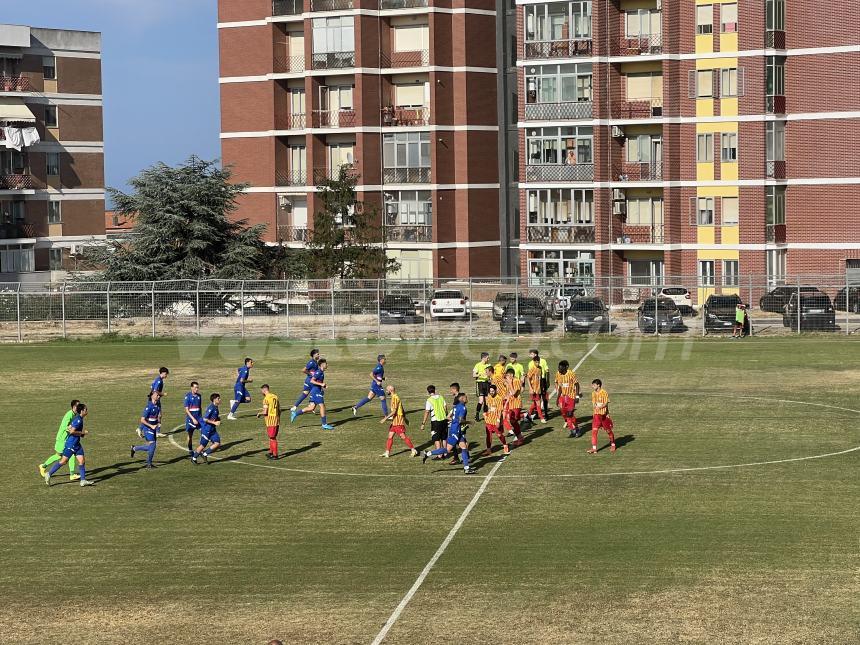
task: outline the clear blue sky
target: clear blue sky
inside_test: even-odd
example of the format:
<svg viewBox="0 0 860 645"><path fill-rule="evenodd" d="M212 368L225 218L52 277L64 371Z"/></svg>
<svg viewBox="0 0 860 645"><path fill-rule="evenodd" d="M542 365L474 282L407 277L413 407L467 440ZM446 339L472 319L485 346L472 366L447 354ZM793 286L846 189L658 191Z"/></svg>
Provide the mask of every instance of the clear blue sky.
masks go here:
<svg viewBox="0 0 860 645"><path fill-rule="evenodd" d="M216 0L26 0L19 2L4 2L0 22L41 27L102 31L106 184L125 190L127 180L141 169L159 161L174 165L193 154L209 159L220 157L217 22Z"/></svg>

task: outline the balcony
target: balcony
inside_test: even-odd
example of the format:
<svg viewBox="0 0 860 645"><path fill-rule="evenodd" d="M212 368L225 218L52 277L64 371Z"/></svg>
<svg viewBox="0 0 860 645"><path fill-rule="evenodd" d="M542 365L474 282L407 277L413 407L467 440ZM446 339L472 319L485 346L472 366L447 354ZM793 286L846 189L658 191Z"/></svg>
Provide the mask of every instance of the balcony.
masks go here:
<svg viewBox="0 0 860 645"><path fill-rule="evenodd" d="M570 58L580 56L590 56L592 53L592 38L583 38L581 39L542 41L533 41L524 43L524 57L527 59L537 59Z"/></svg>
<svg viewBox="0 0 860 645"><path fill-rule="evenodd" d="M29 78L18 75L2 75L0 78L0 92L28 92L33 91L33 88Z"/></svg>
<svg viewBox="0 0 860 645"><path fill-rule="evenodd" d="M323 181L336 180L340 178L341 167L318 167L313 169L313 179L315 186L323 182ZM358 176L358 171L357 164L353 163L352 165L344 164L346 168L346 173L351 175Z"/></svg>
<svg viewBox="0 0 860 645"><path fill-rule="evenodd" d="M379 9L382 10L402 9L419 8L423 8L428 7L428 0L379 0Z"/></svg>
<svg viewBox="0 0 860 645"><path fill-rule="evenodd" d="M582 244L595 243L595 225L555 224L528 224L526 227L527 241L537 243Z"/></svg>
<svg viewBox="0 0 860 645"><path fill-rule="evenodd" d="M776 244L786 244L786 224L767 224L765 234L767 243Z"/></svg>
<svg viewBox="0 0 860 645"><path fill-rule="evenodd" d="M632 37L622 36L617 47L617 55L624 56L632 56L658 54L663 52L662 37L661 33L656 35L643 35L639 37Z"/></svg>
<svg viewBox="0 0 860 645"><path fill-rule="evenodd" d="M326 69L343 69L355 67L355 51L343 51L345 52L314 53L312 58L313 70Z"/></svg>
<svg viewBox="0 0 860 645"><path fill-rule="evenodd" d="M399 168L383 168L383 183L391 184L429 183L431 180L431 169L428 167L403 167Z"/></svg>
<svg viewBox="0 0 860 645"><path fill-rule="evenodd" d="M13 223L0 224L0 239L8 240L9 239L18 239L33 238L45 234L45 230L40 232L35 225L22 222L11 222Z"/></svg>
<svg viewBox="0 0 860 645"><path fill-rule="evenodd" d="M301 130L307 128L307 119L305 114L288 114L286 117L286 122L282 129L287 130Z"/></svg>
<svg viewBox="0 0 860 645"><path fill-rule="evenodd" d="M783 95L774 95L772 96L766 96L766 102L765 111L769 114L786 114L786 97Z"/></svg>
<svg viewBox="0 0 860 645"><path fill-rule="evenodd" d="M320 128L343 128L356 126L356 114L354 110L340 110L313 110L313 127Z"/></svg>
<svg viewBox="0 0 860 645"><path fill-rule="evenodd" d="M663 166L662 161L654 161L650 162L622 162L613 174L617 177L617 181L623 182L632 181L661 181L663 178Z"/></svg>
<svg viewBox="0 0 860 645"><path fill-rule="evenodd" d="M425 126L430 124L430 110L429 106L417 107L396 107L388 106L381 109L382 119L382 125L391 127L406 126Z"/></svg>
<svg viewBox="0 0 860 645"><path fill-rule="evenodd" d="M662 97L645 98L618 101L613 104L613 118L626 119L645 119L658 117L662 117L663 113L663 101Z"/></svg>
<svg viewBox="0 0 860 645"><path fill-rule="evenodd" d="M429 50L413 50L411 51L395 51L381 57L381 68L407 68L427 66L429 63Z"/></svg>
<svg viewBox="0 0 860 645"><path fill-rule="evenodd" d="M580 182L593 181L594 177L594 163L578 163L570 165L526 165L526 181L535 182Z"/></svg>
<svg viewBox="0 0 860 645"><path fill-rule="evenodd" d="M305 58L304 54L299 54L297 55L284 55L282 56L276 55L274 61L274 73L303 73L305 70Z"/></svg>
<svg viewBox="0 0 860 645"><path fill-rule="evenodd" d="M786 49L786 42L785 31L781 30L767 30L765 36L765 48L770 49Z"/></svg>
<svg viewBox="0 0 860 645"><path fill-rule="evenodd" d="M629 224L626 223L622 225L622 235L624 243L639 244L662 244L665 242L664 231L664 226L660 224L649 225Z"/></svg>
<svg viewBox="0 0 860 645"><path fill-rule="evenodd" d="M309 230L306 226L284 225L279 225L277 229L277 241L280 243L308 243L310 235Z"/></svg>
<svg viewBox="0 0 860 645"><path fill-rule="evenodd" d="M766 161L766 177L773 179L786 179L786 162L783 160L776 160L774 161Z"/></svg>
<svg viewBox="0 0 860 645"><path fill-rule="evenodd" d="M311 11L317 12L336 11L350 10L354 8L354 0L312 0L310 5Z"/></svg>
<svg viewBox="0 0 860 645"><path fill-rule="evenodd" d="M593 103L590 101L580 101L578 102L550 103L527 103L525 106L525 120L568 120L591 119L593 112Z"/></svg>
<svg viewBox="0 0 860 645"><path fill-rule="evenodd" d="M302 14L304 9L303 4L303 0L273 0L272 16L297 15Z"/></svg>
<svg viewBox="0 0 860 645"><path fill-rule="evenodd" d="M0 190L22 190L33 189L34 187L33 177L29 174L0 174Z"/></svg>
<svg viewBox="0 0 860 645"><path fill-rule="evenodd" d="M294 169L283 172L276 173L276 186L303 186L307 185L307 171L304 169Z"/></svg>
<svg viewBox="0 0 860 645"><path fill-rule="evenodd" d="M387 225L385 228L385 239L387 242L410 243L429 243L433 241L432 229L432 225L416 225Z"/></svg>

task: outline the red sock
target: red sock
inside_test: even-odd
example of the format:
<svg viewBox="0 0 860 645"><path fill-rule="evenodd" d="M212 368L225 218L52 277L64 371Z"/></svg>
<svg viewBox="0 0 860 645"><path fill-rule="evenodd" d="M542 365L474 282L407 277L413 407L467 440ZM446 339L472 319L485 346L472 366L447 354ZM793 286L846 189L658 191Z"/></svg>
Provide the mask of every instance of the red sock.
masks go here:
<svg viewBox="0 0 860 645"><path fill-rule="evenodd" d="M592 432L592 446L596 446L597 444L598 429L593 427Z"/></svg>
<svg viewBox="0 0 860 645"><path fill-rule="evenodd" d="M392 448L393 444L393 437L389 437L387 440L386 445L386 452L390 452Z"/></svg>
<svg viewBox="0 0 860 645"><path fill-rule="evenodd" d="M492 441L492 437L491 433L489 429L485 429L486 439L486 446L487 450L491 450Z"/></svg>
<svg viewBox="0 0 860 645"><path fill-rule="evenodd" d="M410 450L414 449L414 445L410 438L406 435L403 435L403 439L406 445Z"/></svg>
<svg viewBox="0 0 860 645"><path fill-rule="evenodd" d="M607 430L611 444L613 444L615 443L615 439L614 434L612 430Z"/></svg>
<svg viewBox="0 0 860 645"><path fill-rule="evenodd" d="M497 436L498 436L500 441L503 446L507 445L505 434L500 428L497 432Z"/></svg>
<svg viewBox="0 0 860 645"><path fill-rule="evenodd" d="M278 455L278 445L277 440L273 439L270 439L270 453L277 457Z"/></svg>

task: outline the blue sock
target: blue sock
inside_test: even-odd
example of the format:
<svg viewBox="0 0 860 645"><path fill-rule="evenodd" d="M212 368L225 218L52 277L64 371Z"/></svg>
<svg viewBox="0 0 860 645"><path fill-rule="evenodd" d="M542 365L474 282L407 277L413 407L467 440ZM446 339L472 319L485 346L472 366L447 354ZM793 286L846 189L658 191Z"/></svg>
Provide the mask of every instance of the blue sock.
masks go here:
<svg viewBox="0 0 860 645"><path fill-rule="evenodd" d="M49 475L52 475L59 470L61 466L59 461L56 461L51 467L48 472Z"/></svg>
<svg viewBox="0 0 860 645"><path fill-rule="evenodd" d="M85 467L82 463L79 468L81 480L82 481L86 480L86 471Z"/></svg>
<svg viewBox="0 0 860 645"><path fill-rule="evenodd" d="M469 451L466 449L462 449L461 452L461 458L465 469L469 467Z"/></svg>
<svg viewBox="0 0 860 645"><path fill-rule="evenodd" d="M321 423L322 425L326 425L327 423L327 417L325 416L321 416Z"/></svg>
<svg viewBox="0 0 860 645"><path fill-rule="evenodd" d="M430 454L435 456L436 455L444 455L448 453L447 447L441 447L443 448L434 449Z"/></svg>
<svg viewBox="0 0 860 645"><path fill-rule="evenodd" d="M208 448L204 450L202 454L207 457L211 455L211 451Z"/></svg>
<svg viewBox="0 0 860 645"><path fill-rule="evenodd" d="M295 412L296 416L297 417L303 414L305 410L301 409L297 409Z"/></svg>
<svg viewBox="0 0 860 645"><path fill-rule="evenodd" d="M380 398L381 408L382 406L382 411L384 416L387 416L389 413L387 402L385 398Z"/></svg>
<svg viewBox="0 0 860 645"><path fill-rule="evenodd" d="M240 400L235 400L230 410L230 414L235 414L240 404Z"/></svg>
<svg viewBox="0 0 860 645"><path fill-rule="evenodd" d="M357 409L361 408L363 406L371 400L366 397L365 397L359 401L354 407Z"/></svg>
<svg viewBox="0 0 860 645"><path fill-rule="evenodd" d="M148 446L147 451L147 464L152 465L153 460L156 449L156 442L154 442Z"/></svg>
<svg viewBox="0 0 860 645"><path fill-rule="evenodd" d="M295 403L295 407L299 408L298 407L307 397L308 396L308 392L302 392L302 393L297 399Z"/></svg>

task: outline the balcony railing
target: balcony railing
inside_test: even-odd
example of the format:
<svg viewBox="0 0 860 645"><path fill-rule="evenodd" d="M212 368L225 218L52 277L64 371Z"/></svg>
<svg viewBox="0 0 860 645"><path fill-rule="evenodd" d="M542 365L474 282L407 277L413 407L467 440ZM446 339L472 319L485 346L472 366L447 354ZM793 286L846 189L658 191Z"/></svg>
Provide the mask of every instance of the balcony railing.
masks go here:
<svg viewBox="0 0 860 645"><path fill-rule="evenodd" d="M783 95L775 95L771 96L766 96L766 108L765 106L766 113L773 114L782 114L786 113L786 97Z"/></svg>
<svg viewBox="0 0 860 645"><path fill-rule="evenodd" d="M0 225L0 239L17 239L38 237L46 234L46 231L40 231L36 225L19 221Z"/></svg>
<svg viewBox="0 0 860 645"><path fill-rule="evenodd" d="M655 35L642 35L638 37L632 37L622 36L618 45L617 54L623 56L658 54L662 53L663 47L661 34Z"/></svg>
<svg viewBox="0 0 860 645"><path fill-rule="evenodd" d="M281 173L276 173L276 186L305 186L307 183L307 171L304 169L294 169Z"/></svg>
<svg viewBox="0 0 860 645"><path fill-rule="evenodd" d="M524 55L526 59L566 58L591 55L592 51L592 38L580 38L582 39L539 41L524 42Z"/></svg>
<svg viewBox="0 0 860 645"><path fill-rule="evenodd" d="M395 51L381 57L381 68L387 68L421 67L429 65L429 50L414 50L410 51Z"/></svg>
<svg viewBox="0 0 860 645"><path fill-rule="evenodd" d="M0 174L0 189L9 190L18 190L33 189L34 187L33 177L29 174Z"/></svg>
<svg viewBox="0 0 860 645"><path fill-rule="evenodd" d="M388 106L381 109L383 126L420 126L429 125L430 121L430 110L429 106L419 107L396 107Z"/></svg>
<svg viewBox="0 0 860 645"><path fill-rule="evenodd" d="M349 10L354 8L354 0L311 0L311 11L320 12Z"/></svg>
<svg viewBox="0 0 860 645"><path fill-rule="evenodd" d="M663 114L663 97L652 97L650 98L642 98L618 101L613 104L613 118L629 119L661 117Z"/></svg>
<svg viewBox="0 0 860 645"><path fill-rule="evenodd" d="M385 238L387 242L424 243L428 243L432 242L432 225L419 225L390 225L385 227Z"/></svg>
<svg viewBox="0 0 860 645"><path fill-rule="evenodd" d="M782 244L786 243L786 224L767 224L765 233L766 237L766 242L776 244Z"/></svg>
<svg viewBox="0 0 860 645"><path fill-rule="evenodd" d="M664 225L649 225L629 224L625 223L622 227L622 236L625 243L648 244L661 244L665 242L664 229Z"/></svg>
<svg viewBox="0 0 860 645"><path fill-rule="evenodd" d="M355 51L345 52L314 53L312 59L314 70L323 69L341 69L355 67Z"/></svg>
<svg viewBox="0 0 860 645"><path fill-rule="evenodd" d="M766 177L776 179L786 179L786 162L783 160L778 160L776 161L766 161Z"/></svg>
<svg viewBox="0 0 860 645"><path fill-rule="evenodd" d="M394 184L425 183L429 183L431 179L431 169L428 167L403 167L401 168L383 168L383 183Z"/></svg>
<svg viewBox="0 0 860 645"><path fill-rule="evenodd" d="M559 224L528 224L526 228L528 242L545 243L575 244L580 243L595 243L595 229L594 225Z"/></svg>
<svg viewBox="0 0 860 645"><path fill-rule="evenodd" d="M279 225L277 230L278 238L278 242L283 243L308 243L310 235L309 230L306 226L284 225Z"/></svg>
<svg viewBox="0 0 860 645"><path fill-rule="evenodd" d="M570 165L526 165L526 181L570 182L591 181L594 179L594 163L578 163Z"/></svg>
<svg viewBox="0 0 860 645"><path fill-rule="evenodd" d="M337 180L340 176L340 167L318 167L313 169L313 179L315 184L318 184L325 180ZM353 163L351 166L347 165L347 174L358 175L358 169L357 164Z"/></svg>
<svg viewBox="0 0 860 645"><path fill-rule="evenodd" d="M356 114L354 110L313 110L313 127L321 128L356 127Z"/></svg>
<svg viewBox="0 0 860 645"><path fill-rule="evenodd" d="M428 6L428 0L379 0L379 6L380 10L395 9L422 8Z"/></svg>
<svg viewBox="0 0 860 645"><path fill-rule="evenodd" d="M765 36L765 48L770 49L786 49L786 44L785 31L781 30L767 30Z"/></svg>
<svg viewBox="0 0 860 645"><path fill-rule="evenodd" d="M564 120L591 119L593 112L593 103L590 101L580 101L578 102L548 103L533 103L525 105L525 120Z"/></svg>
<svg viewBox="0 0 860 645"><path fill-rule="evenodd" d="M615 173L617 181L658 181L663 179L663 165L662 161L653 161L649 162L622 162Z"/></svg>
<svg viewBox="0 0 860 645"><path fill-rule="evenodd" d="M294 55L290 55L276 56L274 60L274 73L301 73L305 71L305 58L304 54L298 54Z"/></svg>
<svg viewBox="0 0 860 645"><path fill-rule="evenodd" d="M307 126L307 119L305 114L287 114L284 130L294 130L305 129Z"/></svg>
<svg viewBox="0 0 860 645"><path fill-rule="evenodd" d="M29 78L18 75L0 75L0 91L5 92L26 92L33 91L33 88Z"/></svg>

